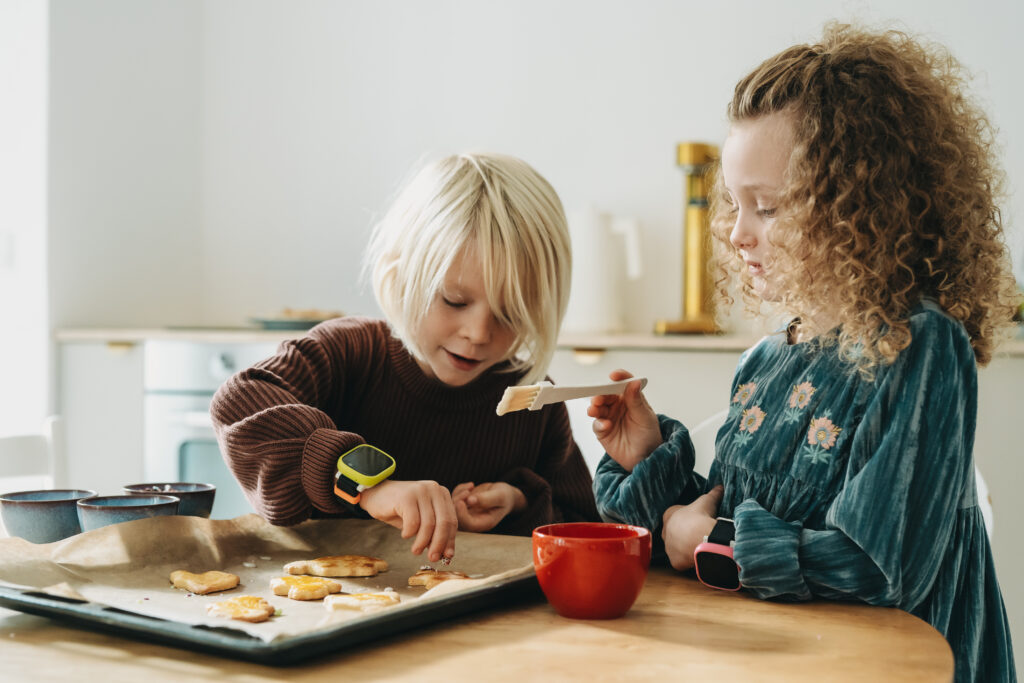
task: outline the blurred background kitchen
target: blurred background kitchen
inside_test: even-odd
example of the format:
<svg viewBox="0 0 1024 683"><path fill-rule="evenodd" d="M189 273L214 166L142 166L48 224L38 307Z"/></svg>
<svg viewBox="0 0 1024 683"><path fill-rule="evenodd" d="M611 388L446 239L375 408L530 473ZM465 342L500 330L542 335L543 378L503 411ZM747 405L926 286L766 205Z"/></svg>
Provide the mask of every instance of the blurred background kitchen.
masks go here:
<svg viewBox="0 0 1024 683"><path fill-rule="evenodd" d="M458 150L483 149L520 155L551 181L571 216L605 215L612 248L605 267L621 284L621 309L567 339L551 371L557 382L597 379L620 365L646 372L663 411L696 422L727 402L727 381L739 352L755 334L740 317L729 317L723 340L658 341L651 334L656 321L680 317L682 281L683 173L676 163L676 145L684 140L719 144L727 131L724 110L736 80L766 57L797 41L814 40L829 18L909 29L945 43L973 75L972 88L997 127L1009 186L1003 214L1018 279L1023 280L1024 93L1020 87L1019 27L1024 25L1024 4L1012 1L939 2L935 0L731 2L587 0L2 0L0 14L0 353L5 360L0 398L0 434L35 431L47 415L61 414L67 425L65 483L103 488L156 474L161 464L143 465L142 444L167 430L151 423L152 396L197 395L196 407L181 408L180 444L202 430L211 382L274 347L274 335L238 336L257 319L294 307L378 315L372 295L359 278L360 258L371 224L414 163ZM1024 480L1018 435L1024 350L1018 340L983 372L977 458L995 501L994 551L1020 654L1024 647L1024 556L1016 523L1024 511L1015 483ZM161 345L179 348L199 343L197 360L156 362ZM166 474L201 476L184 444ZM580 443L593 461L595 444L577 410ZM611 225L632 225L634 251L628 252ZM208 384L177 385L195 368Z"/></svg>

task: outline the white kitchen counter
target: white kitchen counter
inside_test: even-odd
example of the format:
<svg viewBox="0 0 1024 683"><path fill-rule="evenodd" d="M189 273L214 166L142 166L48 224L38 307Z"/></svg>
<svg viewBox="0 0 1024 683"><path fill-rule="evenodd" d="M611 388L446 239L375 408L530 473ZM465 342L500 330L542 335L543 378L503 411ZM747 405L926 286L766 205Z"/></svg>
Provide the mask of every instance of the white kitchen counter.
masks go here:
<svg viewBox="0 0 1024 683"><path fill-rule="evenodd" d="M87 342L116 343L133 343L154 340L170 340L215 343L275 342L302 336L307 330L266 330L258 328L170 327L166 328L73 328L58 330L55 334L56 341L63 343ZM720 335L684 335L660 336L652 334L632 333L595 335L575 334L563 335L559 341L559 348L590 350L617 349L668 349L722 351L742 351L754 343L757 338L747 335L724 334Z"/></svg>
<svg viewBox="0 0 1024 683"><path fill-rule="evenodd" d="M95 342L114 344L130 344L153 340L172 340L211 343L277 342L302 336L306 330L265 330L257 328L171 327L167 328L69 328L56 331L55 340L62 343ZM758 338L747 334L695 335L656 335L652 333L636 333L589 335L568 333L559 338L559 347L565 349L601 351L611 349L621 350L742 351L754 344ZM997 357L1024 357L1024 336L1020 335L1005 342L997 349Z"/></svg>

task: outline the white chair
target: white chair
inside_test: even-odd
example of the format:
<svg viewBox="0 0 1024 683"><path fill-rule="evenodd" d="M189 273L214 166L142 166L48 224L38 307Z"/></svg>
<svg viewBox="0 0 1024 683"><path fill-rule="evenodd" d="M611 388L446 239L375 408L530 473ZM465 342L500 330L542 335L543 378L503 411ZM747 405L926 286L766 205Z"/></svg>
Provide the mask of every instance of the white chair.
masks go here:
<svg viewBox="0 0 1024 683"><path fill-rule="evenodd" d="M991 496L987 485L979 469L975 465L975 474L978 502L982 512L989 540L991 541L993 536L994 520L994 514Z"/></svg>
<svg viewBox="0 0 1024 683"><path fill-rule="evenodd" d="M46 483L44 488L52 488L66 485L63 455L63 422L58 416L45 419L42 431L36 434L19 435L0 437L0 480L23 481L29 480ZM6 484L0 484L4 490L10 490Z"/></svg>
<svg viewBox="0 0 1024 683"><path fill-rule="evenodd" d="M719 429L725 421L728 414L728 409L724 409L706 418L689 431L695 449L695 471L707 477L715 453L715 440ZM978 502L982 512L987 533L991 541L993 534L994 518L992 502L988 487L979 469L975 466L975 474Z"/></svg>
<svg viewBox="0 0 1024 683"><path fill-rule="evenodd" d="M707 477L715 454L715 441L719 429L724 423L729 412L728 407L706 418L689 431L695 452L695 471Z"/></svg>

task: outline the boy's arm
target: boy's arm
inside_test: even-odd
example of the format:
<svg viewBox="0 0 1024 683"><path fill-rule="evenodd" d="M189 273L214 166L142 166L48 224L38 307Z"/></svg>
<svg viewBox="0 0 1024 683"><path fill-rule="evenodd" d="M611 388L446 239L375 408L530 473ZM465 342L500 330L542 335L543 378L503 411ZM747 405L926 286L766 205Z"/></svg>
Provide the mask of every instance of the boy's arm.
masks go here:
<svg viewBox="0 0 1024 683"><path fill-rule="evenodd" d="M358 434L338 430L329 416L319 408L333 394L332 381L341 381L320 344L312 337L284 342L274 356L233 376L216 393L211 406L211 413L221 451L229 467L256 511L273 524L286 525L298 523L309 517L314 507L328 513L345 511L344 505L333 496L332 485L338 455L364 442Z"/></svg>

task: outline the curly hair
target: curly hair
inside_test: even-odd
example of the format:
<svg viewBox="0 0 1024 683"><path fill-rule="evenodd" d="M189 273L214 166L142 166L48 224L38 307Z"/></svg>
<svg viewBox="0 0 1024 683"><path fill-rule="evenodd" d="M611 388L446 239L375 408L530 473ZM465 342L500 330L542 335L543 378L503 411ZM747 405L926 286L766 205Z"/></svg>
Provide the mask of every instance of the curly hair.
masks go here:
<svg viewBox="0 0 1024 683"><path fill-rule="evenodd" d="M995 160L995 136L987 117L966 98L960 64L941 46L926 44L898 31L874 32L831 22L819 44L793 46L768 59L738 83L728 110L729 121L737 123L780 112L793 121L795 142L770 235L782 306L789 312L812 319L826 308L830 318L843 322L836 338L841 353L870 378L876 365L891 363L910 342L909 314L916 303L929 296L966 327L978 365L988 364L1001 333L1009 327L1018 296L1004 239L999 205L1004 178ZM711 200L711 231L718 243L718 293L731 302L726 283L739 272L742 298L753 311L760 306L738 252L728 243L732 224L719 169Z"/></svg>

